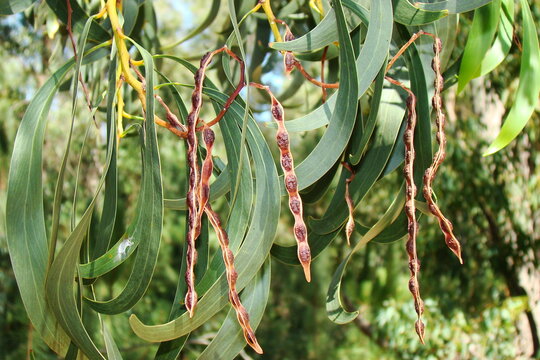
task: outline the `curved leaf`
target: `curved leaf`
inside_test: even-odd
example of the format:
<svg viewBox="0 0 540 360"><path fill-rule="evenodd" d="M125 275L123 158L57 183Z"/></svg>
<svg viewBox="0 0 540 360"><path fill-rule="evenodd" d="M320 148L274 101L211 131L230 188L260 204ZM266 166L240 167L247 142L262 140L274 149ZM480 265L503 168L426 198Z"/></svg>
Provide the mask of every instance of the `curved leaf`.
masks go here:
<svg viewBox="0 0 540 360"><path fill-rule="evenodd" d="M474 18L462 58L459 74L458 87L458 93L462 91L468 82L474 78L480 76L481 72L481 61L478 60L484 58L489 48L496 33L500 15L501 5L501 0L495 0L495 1L479 9L475 10Z"/></svg>
<svg viewBox="0 0 540 360"><path fill-rule="evenodd" d="M448 15L449 11L445 9L437 11L430 11L419 8L410 3L409 0L394 0L394 20L399 23L409 26L416 26L431 23L435 21Z"/></svg>
<svg viewBox="0 0 540 360"><path fill-rule="evenodd" d="M139 240L138 251L134 261L132 272L122 292L113 299L101 302L85 298L86 302L96 311L108 314L116 314L127 310L137 303L143 295L150 283L157 260L161 236L163 212L163 199L161 177L160 159L154 122L154 76L152 56L142 47L134 43L143 58L146 72L146 118L142 131L142 173L141 188L137 205L135 224L128 229L128 236Z"/></svg>
<svg viewBox="0 0 540 360"><path fill-rule="evenodd" d="M507 116L499 134L489 147L484 156L493 154L508 145L521 131L525 126L534 111L535 107L538 103L540 92L540 55L539 42L534 21L530 9L526 0L520 0L521 5L524 31L522 40L523 48L520 71L520 79L514 102Z"/></svg>
<svg viewBox="0 0 540 360"><path fill-rule="evenodd" d="M491 2L493 0L446 0L444 1L439 1L430 3L420 2L415 2L415 5L422 9L432 11L438 11L447 10L449 13L454 14L466 12L470 11L485 5Z"/></svg>
<svg viewBox="0 0 540 360"><path fill-rule="evenodd" d="M53 74L38 91L28 106L20 125L15 140L9 173L6 204L6 230L8 246L12 265L23 302L33 326L50 348L59 354L65 354L70 340L56 321L45 299L45 285L49 254L47 249L48 245L44 216L42 185L42 152L45 128L50 107L55 94L63 83L65 76L75 63L73 58ZM104 46L100 45L86 52L97 54L92 59L86 58L83 63L103 57L105 53L96 51Z"/></svg>

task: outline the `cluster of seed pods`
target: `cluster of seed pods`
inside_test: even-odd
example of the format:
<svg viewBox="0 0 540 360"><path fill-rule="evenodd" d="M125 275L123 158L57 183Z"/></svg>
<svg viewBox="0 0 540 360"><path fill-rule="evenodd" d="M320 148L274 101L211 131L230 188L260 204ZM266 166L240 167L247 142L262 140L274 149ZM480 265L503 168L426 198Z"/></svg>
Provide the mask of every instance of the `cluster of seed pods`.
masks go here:
<svg viewBox="0 0 540 360"><path fill-rule="evenodd" d="M434 40L433 48L434 56L432 63L432 68L435 73L434 88L434 95L432 101L433 108L436 115L436 121L437 131L436 136L439 147L434 157L431 165L425 172L423 180L424 181L423 194L431 213L437 218L440 227L445 237L446 246L458 257L460 263L463 263L461 255L461 247L459 242L453 233L453 227L450 221L444 216L432 197L432 183L439 167L446 157L446 138L444 130L446 119L442 109L442 101L441 94L444 84L444 80L441 74L440 53L442 50L442 41L438 38L433 36Z"/></svg>
<svg viewBox="0 0 540 360"><path fill-rule="evenodd" d="M424 306L420 294L418 275L420 268L420 263L417 256L416 241L418 230L418 224L416 218L415 198L417 191L413 174L415 153L414 146L414 133L416 122L416 98L412 91L401 83L389 77L384 77L390 82L403 88L409 95L407 99L407 126L404 134L405 154L404 175L406 183L406 196L405 211L408 221L408 238L406 244L406 248L409 260L409 268L411 276L409 280L409 289L413 296L417 318L415 325L415 329L422 343L424 343L425 326L421 318L424 311ZM419 36L426 35L432 37L434 41L433 47L434 55L432 62L432 68L435 74L434 87L435 91L432 102L436 117L438 149L429 168L425 171L424 178L423 194L430 211L437 219L444 235L446 244L462 263L460 244L452 232L452 224L442 213L434 201L432 195L432 183L438 169L445 157L446 138L444 132L445 116L442 110L442 101L441 94L444 84L444 80L441 74L440 54L442 50L442 41L434 35L421 30L412 36L410 40L400 49L387 65L387 72L397 59Z"/></svg>
<svg viewBox="0 0 540 360"><path fill-rule="evenodd" d="M195 247L195 241L200 234L202 214L206 213L218 237L226 270L226 275L229 288L229 299L236 312L238 321L242 329L247 343L258 353L262 354L262 350L249 323L249 316L239 297L236 287L236 283L238 276L234 266L234 256L229 247L229 239L218 215L212 208L209 202L210 190L209 182L213 169L212 152L216 136L210 126L216 123L221 119L245 84L243 75L244 65L237 56L228 49L224 47L206 54L201 60L200 68L195 74L195 88L192 95L192 109L187 118L187 129L186 136L188 144L188 156L189 175L187 201L188 213L187 252L186 261L187 265L186 278L187 290L185 300L186 307L192 318L197 301L197 295L195 291L195 283L194 266L196 262L197 254ZM207 124L198 118L202 104L202 87L205 71L214 55L223 51L229 53L234 59L240 62L242 72L240 83L235 91L227 101L223 108L215 119ZM196 132L202 130L202 136L206 149L206 155L199 173L197 158L197 150L198 144ZM197 124L200 120L204 124L197 129Z"/></svg>

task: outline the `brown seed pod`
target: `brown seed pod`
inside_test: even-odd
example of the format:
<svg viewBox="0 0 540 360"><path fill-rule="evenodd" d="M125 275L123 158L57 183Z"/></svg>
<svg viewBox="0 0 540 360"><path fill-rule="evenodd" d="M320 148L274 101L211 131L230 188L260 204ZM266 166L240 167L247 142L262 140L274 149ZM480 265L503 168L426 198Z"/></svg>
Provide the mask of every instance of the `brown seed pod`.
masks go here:
<svg viewBox="0 0 540 360"><path fill-rule="evenodd" d="M236 289L236 282L238 275L234 267L234 256L232 252L229 248L229 240L228 235L221 225L221 222L217 213L212 210L210 203L206 203L205 210L211 224L216 232L221 249L226 269L227 278L229 289L229 299L231 304L235 310L237 315L237 319L242 329L246 342L258 353L262 355L263 351L257 340L254 332L249 323L249 316L245 308L242 304Z"/></svg>
<svg viewBox="0 0 540 360"><path fill-rule="evenodd" d="M205 126L209 128L212 123L216 123L225 113L234 100L236 96L245 84L244 81L243 62L231 51L227 47L223 47L212 52L206 53L202 58L200 62L200 66L194 76L195 87L191 97L192 107L187 119L187 132L186 137L188 146L187 159L189 169L188 184L188 190L186 198L188 213L188 229L186 238L187 248L186 265L187 263L186 276L186 280L187 290L185 300L185 304L191 318L193 316L195 307L197 302L197 295L195 291L195 280L194 267L197 255L195 247L195 243L200 231L200 219L202 211L200 202L202 198L199 179L199 172L197 160L197 154L198 142L196 134L198 121L202 105L202 91L205 74L206 69L212 60L213 56L221 52L226 52L234 59L240 62L242 70L240 82L236 90L227 101L223 109L213 121Z"/></svg>
<svg viewBox="0 0 540 360"><path fill-rule="evenodd" d="M289 207L295 220L294 229L294 234L297 244L297 252L298 258L303 268L306 279L309 283L311 279L310 269L311 254L307 239L307 229L303 219L303 211L302 202L298 192L298 183L296 175L294 171L294 162L290 149L289 136L284 124L284 111L282 106L272 93L268 87L257 83L250 83L250 85L267 92L271 99L271 113L278 126L276 134L276 141L280 151L280 161L284 174L285 187L289 196Z"/></svg>
<svg viewBox="0 0 540 360"><path fill-rule="evenodd" d="M347 169L351 173L350 177L347 178L345 182L345 200L347 204L349 212L348 220L345 228L346 234L347 244L350 245L350 238L353 232L355 227L354 216L354 204L350 195L349 190L349 184L354 180L355 174L349 164L345 162L342 162L343 167Z"/></svg>
<svg viewBox="0 0 540 360"><path fill-rule="evenodd" d="M433 36L434 40L433 48L434 52L434 57L432 63L432 68L435 72L434 89L434 94L432 103L436 116L437 135L436 136L439 147L434 157L431 165L425 172L423 180L424 180L423 194L431 213L437 218L440 227L445 237L445 242L448 247L458 258L461 264L463 262L461 255L461 247L459 242L453 233L453 227L451 223L443 214L433 199L432 183L441 164L444 160L446 156L445 147L446 149L446 139L444 130L446 119L442 109L442 99L441 94L444 85L444 81L441 74L440 55L442 48L442 41L437 37Z"/></svg>
<svg viewBox="0 0 540 360"><path fill-rule="evenodd" d="M389 77L385 77L389 82L402 88L409 94L406 105L407 109L407 124L404 135L405 151L404 175L406 183L406 194L405 211L408 221L408 238L406 244L406 249L409 260L409 268L410 272L409 289L413 297L417 316L417 320L415 324L415 328L421 342L424 343L425 327L421 319L424 309L423 302L421 298L418 278L420 267L416 247L416 240L418 229L418 224L416 218L415 198L417 191L414 179L414 161L415 157L414 140L414 134L416 123L416 98L410 89L400 82Z"/></svg>

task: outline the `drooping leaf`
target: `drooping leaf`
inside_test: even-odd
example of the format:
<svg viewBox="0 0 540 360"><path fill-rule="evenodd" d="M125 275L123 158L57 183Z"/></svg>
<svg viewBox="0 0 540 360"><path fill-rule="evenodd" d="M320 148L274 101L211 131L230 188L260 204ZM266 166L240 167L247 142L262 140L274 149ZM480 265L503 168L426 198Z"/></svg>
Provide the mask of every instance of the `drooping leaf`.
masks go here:
<svg viewBox="0 0 540 360"><path fill-rule="evenodd" d="M144 60L146 77L146 120L141 130L142 166L142 173L141 188L137 204L136 216L134 224L128 228L128 238L137 239L139 243L131 274L122 292L111 300L105 301L96 301L86 298L85 300L92 308L101 313L114 314L128 310L138 302L148 287L152 277L157 260L161 237L163 213L163 199L160 160L154 121L154 76L152 56L138 44L134 43Z"/></svg>
<svg viewBox="0 0 540 360"><path fill-rule="evenodd" d="M480 67L480 77L490 72L498 66L505 58L509 52L512 45L513 37L514 9L514 0L502 0L499 25L495 40L491 48L487 52L482 60Z"/></svg>
<svg viewBox="0 0 540 360"><path fill-rule="evenodd" d="M471 28L462 58L459 74L458 87L458 92L461 92L469 81L481 74L481 61L478 59L484 59L487 52L497 31L497 26L499 21L501 6L501 0L497 0L476 10Z"/></svg>
<svg viewBox="0 0 540 360"><path fill-rule="evenodd" d="M20 124L15 141L11 160L6 203L6 234L12 265L23 302L33 326L50 348L59 354L64 355L70 340L56 321L46 301L45 290L45 282L49 256L44 216L42 185L42 151L47 117L54 95L62 84L67 73L75 65L75 60L71 59L53 74L49 80L39 89L30 103ZM99 51L103 46L97 46L87 52L97 54L94 58L87 57L83 63L105 56L106 52Z"/></svg>
<svg viewBox="0 0 540 360"><path fill-rule="evenodd" d="M537 106L540 93L540 55L539 42L535 24L530 9L526 0L520 0L523 23L523 40L522 38L523 49L521 59L519 82L519 86L515 95L515 100L505 120L500 132L494 141L490 145L484 156L493 154L508 145L523 129Z"/></svg>
<svg viewBox="0 0 540 360"><path fill-rule="evenodd" d="M98 194L105 181L106 174L112 158L112 144L116 141L114 132L110 132L108 140L107 157L101 178L92 200L80 220L67 239L51 266L47 274L46 285L46 294L48 303L59 323L75 345L87 356L93 359L106 359L97 348L83 323L78 305L77 298L74 293L75 278L81 246L87 236ZM109 86L115 88L116 61L112 61L109 71ZM108 94L107 104L109 109L113 106L114 92ZM114 117L110 117L110 121L115 122Z"/></svg>

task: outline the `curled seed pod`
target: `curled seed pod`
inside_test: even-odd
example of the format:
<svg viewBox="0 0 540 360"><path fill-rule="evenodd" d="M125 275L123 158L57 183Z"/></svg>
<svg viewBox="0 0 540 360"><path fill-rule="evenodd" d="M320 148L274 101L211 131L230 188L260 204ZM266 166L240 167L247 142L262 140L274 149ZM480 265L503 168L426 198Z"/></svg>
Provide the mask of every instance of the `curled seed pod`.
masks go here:
<svg viewBox="0 0 540 360"><path fill-rule="evenodd" d="M303 219L303 208L301 199L298 193L298 183L296 175L294 171L294 162L290 149L289 136L284 124L284 111L282 106L267 87L257 83L250 83L250 85L267 92L271 99L271 113L278 126L276 137L276 141L280 150L280 161L284 174L285 187L289 196L289 206L295 220L294 229L294 234L297 245L297 252L298 258L303 268L306 279L309 283L311 279L310 267L311 259L311 254L307 239L307 229Z"/></svg>
<svg viewBox="0 0 540 360"><path fill-rule="evenodd" d="M238 87L228 100L223 109L211 123L217 122L224 114L238 93L245 84L243 74L244 64L234 53L225 46L214 51L206 53L201 59L199 68L194 75L194 88L191 99L192 107L187 119L187 130L186 139L188 144L187 161L189 169L188 184L188 190L186 198L188 213L188 229L186 239L187 247L186 266L186 284L187 288L185 301L186 307L191 317L193 316L195 307L197 302L197 295L195 291L195 281L194 266L196 262L197 255L195 247L195 242L199 235L201 218L204 207L200 207L204 196L208 200L207 196L202 194L201 189L204 185L199 183L199 172L197 160L197 154L198 142L196 134L197 128L197 124L202 105L202 91L205 72L214 55L222 52L226 52L237 61L241 64L242 71L240 83ZM207 132L206 136L204 136L205 142L213 144L213 132ZM206 185L211 174L211 169L213 165L210 164L210 174L205 173L206 178ZM209 195L209 188L202 191ZM210 122L207 127L211 126Z"/></svg>
<svg viewBox="0 0 540 360"><path fill-rule="evenodd" d="M216 231L226 269L227 278L229 289L229 299L231 304L235 310L237 315L237 319L243 331L244 337L246 341L257 353L262 354L263 351L257 340L253 330L250 325L248 313L240 300L236 288L236 282L238 275L234 267L234 256L232 252L229 248L229 242L228 235L221 225L218 214L212 209L210 203L206 203L205 210L210 222Z"/></svg>
<svg viewBox="0 0 540 360"><path fill-rule="evenodd" d="M347 178L345 182L345 200L347 204L349 212L348 220L345 228L346 234L347 244L350 245L350 238L353 232L355 227L354 216L354 205L351 197L349 191L349 184L354 180L355 174L349 164L345 162L342 162L342 165L352 174Z"/></svg>
<svg viewBox="0 0 540 360"><path fill-rule="evenodd" d="M443 214L433 199L432 183L441 164L444 160L446 156L445 147L446 149L445 125L446 119L442 109L442 101L441 94L444 84L443 78L441 74L440 55L442 48L442 41L437 37L433 36L434 40L433 48L434 52L434 57L432 63L432 67L435 74L434 87L433 106L436 116L437 136L437 140L439 147L434 157L431 165L425 172L423 180L424 180L423 194L431 213L437 218L440 227L445 237L445 242L448 247L458 258L461 264L463 262L461 255L461 247L459 242L452 231L453 227L451 223Z"/></svg>
<svg viewBox="0 0 540 360"><path fill-rule="evenodd" d="M409 96L407 100L407 109L408 113L407 124L404 137L405 141L405 150L408 156L404 166L404 170L406 185L406 204L405 209L408 220L408 240L406 244L406 248L409 260L409 267L411 276L409 282L409 289L413 297L417 314L417 319L415 328L421 342L424 343L424 326L421 317L423 313L423 303L420 295L420 291L418 279L419 269L419 263L416 248L416 238L418 230L418 226L415 213L415 207L414 198L416 194L416 188L413 175L413 168L415 155L414 146L414 133L416 122L416 113L415 108L416 102L416 98L413 93L409 91Z"/></svg>

